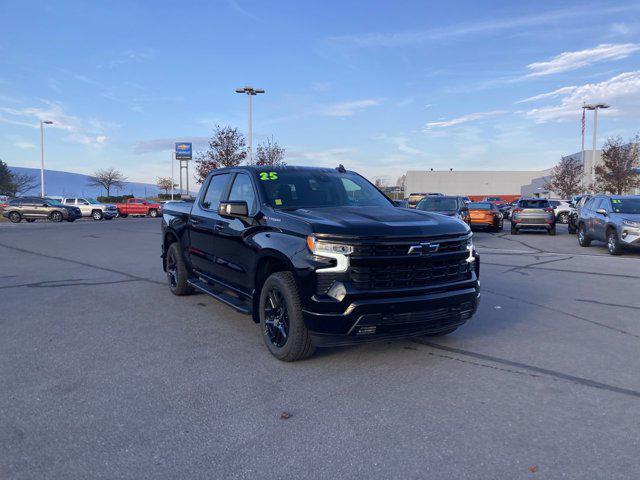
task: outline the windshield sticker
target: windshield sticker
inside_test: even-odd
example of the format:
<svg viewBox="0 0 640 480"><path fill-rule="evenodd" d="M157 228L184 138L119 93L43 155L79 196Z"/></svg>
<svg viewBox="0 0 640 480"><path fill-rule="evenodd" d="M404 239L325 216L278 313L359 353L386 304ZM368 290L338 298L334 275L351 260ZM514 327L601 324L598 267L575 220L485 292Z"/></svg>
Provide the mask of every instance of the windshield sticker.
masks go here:
<svg viewBox="0 0 640 480"><path fill-rule="evenodd" d="M260 180L264 181L273 180L277 180L278 176L276 172L259 172Z"/></svg>
<svg viewBox="0 0 640 480"><path fill-rule="evenodd" d="M621 203L621 200L617 199L612 199L612 201L611 199L612 203Z"/></svg>
<svg viewBox="0 0 640 480"><path fill-rule="evenodd" d="M282 205L282 200L280 199L275 199L275 204L279 206Z"/></svg>

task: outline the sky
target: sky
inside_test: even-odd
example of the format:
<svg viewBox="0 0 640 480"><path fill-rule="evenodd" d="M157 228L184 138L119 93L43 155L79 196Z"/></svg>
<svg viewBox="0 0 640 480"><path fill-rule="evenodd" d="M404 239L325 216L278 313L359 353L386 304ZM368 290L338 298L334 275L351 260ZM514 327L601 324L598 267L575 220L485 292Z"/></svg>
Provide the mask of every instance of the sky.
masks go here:
<svg viewBox="0 0 640 480"><path fill-rule="evenodd" d="M605 101L612 107L599 115L598 146L609 136L630 137L640 131L640 2L482 1L435 2L415 1L273 1L225 0L168 2L164 1L1 1L0 18L5 19L0 34L0 158L11 166L40 167L40 119L55 122L45 128L45 168L89 174L100 168L117 167L132 181L154 182L158 176L170 176L173 142L192 141L196 151L203 147L216 124L247 130L247 96L234 93L235 88L248 85L267 90L253 101L254 145L270 137L285 147L288 164L330 166L342 164L373 179L380 177L391 183L409 169L534 170L552 167L562 156L581 150L581 103ZM590 149L593 120L587 115L586 146Z"/></svg>

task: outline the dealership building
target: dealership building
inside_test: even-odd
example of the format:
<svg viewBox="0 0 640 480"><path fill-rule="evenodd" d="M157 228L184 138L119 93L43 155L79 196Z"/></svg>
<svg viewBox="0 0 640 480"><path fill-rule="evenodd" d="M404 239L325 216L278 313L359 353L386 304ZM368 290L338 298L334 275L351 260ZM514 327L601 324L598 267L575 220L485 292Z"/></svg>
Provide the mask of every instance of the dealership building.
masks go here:
<svg viewBox="0 0 640 480"><path fill-rule="evenodd" d="M544 170L531 171L507 170L496 171L484 170L470 171L450 169L445 171L427 170L415 170L407 171L405 181L405 197L412 193L441 193L447 195L459 195L468 196L475 200L488 196L499 196L505 199L514 199L522 196L556 198L556 194L545 189L544 185L548 181L552 168ZM585 164L583 184L586 185L590 183L589 174L591 167L591 151L585 151ZM601 151L596 152L596 165L600 162ZM581 159L583 154L579 152L569 156Z"/></svg>

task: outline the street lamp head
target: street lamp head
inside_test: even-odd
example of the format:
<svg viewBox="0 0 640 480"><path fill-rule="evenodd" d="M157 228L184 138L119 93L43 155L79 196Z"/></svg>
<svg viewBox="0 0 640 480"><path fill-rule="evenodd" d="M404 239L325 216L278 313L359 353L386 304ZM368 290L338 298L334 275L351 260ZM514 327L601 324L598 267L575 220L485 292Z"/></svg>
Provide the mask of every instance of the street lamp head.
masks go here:
<svg viewBox="0 0 640 480"><path fill-rule="evenodd" d="M266 93L265 92L265 90L263 89L255 89L255 93L258 94Z"/></svg>
<svg viewBox="0 0 640 480"><path fill-rule="evenodd" d="M237 93L245 93L245 90L242 88L236 88L235 91Z"/></svg>
<svg viewBox="0 0 640 480"><path fill-rule="evenodd" d="M584 104L582 108L590 110L603 109L610 108L610 105L605 103L599 103L595 104Z"/></svg>
<svg viewBox="0 0 640 480"><path fill-rule="evenodd" d="M46 124L53 124L53 122L48 120L44 120L42 121L41 122L41 123Z"/></svg>
<svg viewBox="0 0 640 480"><path fill-rule="evenodd" d="M610 105L605 103L595 104L595 108L605 109L610 108Z"/></svg>

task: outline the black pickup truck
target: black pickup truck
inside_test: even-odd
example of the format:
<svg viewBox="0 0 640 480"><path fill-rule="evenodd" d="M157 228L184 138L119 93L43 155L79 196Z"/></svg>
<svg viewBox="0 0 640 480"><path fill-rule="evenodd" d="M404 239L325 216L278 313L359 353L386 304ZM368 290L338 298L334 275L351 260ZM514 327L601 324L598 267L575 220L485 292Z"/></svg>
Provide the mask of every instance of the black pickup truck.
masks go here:
<svg viewBox="0 0 640 480"><path fill-rule="evenodd" d="M193 202L170 202L165 205L162 223L162 258L171 291L177 295L189 294L195 290L209 294L239 311L251 315L260 326L265 343L273 355L282 360L294 361L311 355L316 347L341 345L403 336L448 334L471 318L477 308L480 296L479 278L479 258L474 249L469 226L457 219L423 211L398 207L362 176L343 168L277 167L244 166L213 171L205 180L198 196Z"/></svg>

